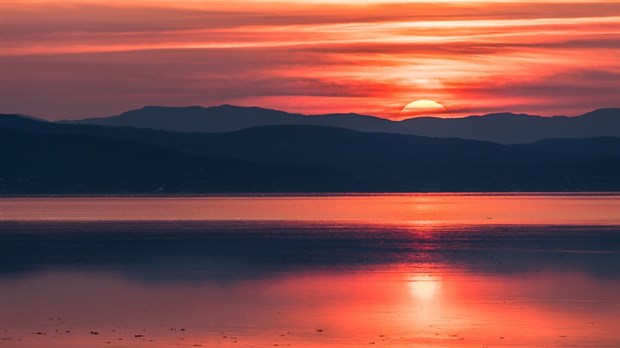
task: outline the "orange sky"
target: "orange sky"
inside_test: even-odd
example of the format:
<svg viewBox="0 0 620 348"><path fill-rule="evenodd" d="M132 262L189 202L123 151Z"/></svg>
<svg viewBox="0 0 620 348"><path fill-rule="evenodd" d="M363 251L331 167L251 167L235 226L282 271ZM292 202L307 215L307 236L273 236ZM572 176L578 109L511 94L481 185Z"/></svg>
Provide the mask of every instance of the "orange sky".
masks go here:
<svg viewBox="0 0 620 348"><path fill-rule="evenodd" d="M110 115L146 105L254 105L304 113L355 112L395 118L406 104L417 99L431 99L444 105L448 116L504 111L574 115L600 107L620 106L620 4L615 1L477 1L321 0L243 0L213 1L189 0L164 1L40 0L2 0L1 111L30 114L55 119Z"/></svg>

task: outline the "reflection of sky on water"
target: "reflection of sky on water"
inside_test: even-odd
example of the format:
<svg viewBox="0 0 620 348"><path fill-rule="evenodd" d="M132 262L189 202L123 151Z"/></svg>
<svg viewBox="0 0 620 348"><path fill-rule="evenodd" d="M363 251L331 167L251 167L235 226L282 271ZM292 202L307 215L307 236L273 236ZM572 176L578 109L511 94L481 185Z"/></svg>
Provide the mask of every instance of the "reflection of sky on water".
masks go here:
<svg viewBox="0 0 620 348"><path fill-rule="evenodd" d="M620 302L619 236L615 227L507 226L500 227L416 228L404 226L274 223L56 223L6 223L0 227L0 276L3 294L4 337L6 347L138 347L213 346L345 346L356 347L368 344L398 346L552 346L616 346L620 341L617 328Z"/></svg>
<svg viewBox="0 0 620 348"><path fill-rule="evenodd" d="M293 210L292 220L305 215L306 221L173 221L109 221L131 213L131 199L117 206L86 199L84 209L75 208L73 220L92 220L93 206L103 208L98 221L12 221L6 216L29 215L22 200L3 205L4 220L0 225L1 347L38 348L246 346L357 347L369 345L451 347L620 346L620 227L600 222L613 220L614 197L532 197L529 204L518 197L512 207L504 197L491 204L488 197L470 195L464 209L449 195L443 202L440 196L354 198L343 217L367 217L371 222L344 223L336 213L342 197L325 205L325 198L313 197L303 209L282 198L268 199L258 213L279 206L285 209L269 213L272 218ZM186 214L204 214L204 200L152 200L138 204L134 213L182 217ZM512 217L545 205L547 210L532 212L532 224L508 224ZM251 217L258 199L231 199L223 207L244 206ZM68 208L51 200L32 209L51 209L48 213ZM481 223L468 224L461 213L491 207L472 218ZM317 221L316 214L324 214L327 221ZM410 208L419 219L412 224ZM561 222L544 226L541 221Z"/></svg>
<svg viewBox="0 0 620 348"><path fill-rule="evenodd" d="M347 222L389 224L410 224L414 226L443 225L489 225L516 224L535 225L539 224L572 225L607 225L620 224L620 218L617 213L620 200L619 194L507 194L392 194L305 196L235 197L158 197L7 198L3 198L2 220L35 221L49 220L58 221L273 221L304 221Z"/></svg>
<svg viewBox="0 0 620 348"><path fill-rule="evenodd" d="M193 283L171 281L157 284L132 281L113 272L42 272L23 277L5 278L3 283L5 303L3 307L6 332L1 336L11 339L9 347L95 347L99 346L162 347L204 345L239 346L268 346L289 344L293 346L359 346L371 343L395 346L565 346L570 345L611 347L620 343L616 322L620 311L619 278L602 279L578 272L533 272L513 274L494 274L454 268L447 265L431 265L427 272L404 265L394 264L377 268L363 268L352 271L282 271L260 279L211 280Z"/></svg>

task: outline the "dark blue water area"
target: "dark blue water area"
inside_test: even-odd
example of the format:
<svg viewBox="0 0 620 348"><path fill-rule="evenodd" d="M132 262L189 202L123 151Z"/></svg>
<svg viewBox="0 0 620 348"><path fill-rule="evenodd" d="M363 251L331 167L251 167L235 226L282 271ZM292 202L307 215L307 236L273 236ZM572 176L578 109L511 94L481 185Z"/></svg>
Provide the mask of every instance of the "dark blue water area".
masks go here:
<svg viewBox="0 0 620 348"><path fill-rule="evenodd" d="M620 226L533 226L515 225L493 226L425 226L330 223L232 221L222 222L19 222L3 221L0 225L0 277L24 276L30 273L53 270L104 271L116 272L133 279L151 282L187 282L266 277L282 271L359 269L394 264L404 264L414 268L419 266L428 271L435 267L445 271L451 268L484 273L513 273L539 271L580 271L595 277L620 278Z"/></svg>

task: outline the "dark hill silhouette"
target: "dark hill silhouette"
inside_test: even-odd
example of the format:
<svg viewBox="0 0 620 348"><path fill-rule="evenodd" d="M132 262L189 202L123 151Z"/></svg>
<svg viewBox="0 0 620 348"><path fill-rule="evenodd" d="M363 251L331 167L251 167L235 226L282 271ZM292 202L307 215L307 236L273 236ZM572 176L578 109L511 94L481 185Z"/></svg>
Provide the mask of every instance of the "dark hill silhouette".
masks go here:
<svg viewBox="0 0 620 348"><path fill-rule="evenodd" d="M393 122L388 120L376 117L353 114L340 114L318 115L310 117L300 114L294 114L281 111L256 107L241 107L229 105L223 105L207 108L198 106L182 107L165 107L149 106L136 110L129 111L117 116L97 118L73 121L60 121L64 123L101 125L110 126L122 126L188 132L227 132L265 125L317 125L348 128L364 131L371 131L379 129Z"/></svg>
<svg viewBox="0 0 620 348"><path fill-rule="evenodd" d="M345 180L333 187L335 181L323 182L310 173L300 178L311 178L315 190L358 191L541 191L620 190L620 161L617 156L576 154L562 154L470 140L431 138L408 135L379 133L363 133L340 128L313 126L266 126L226 133L183 133L131 128L43 123L12 116L2 116L0 126L23 131L63 135L76 134L117 141L128 141L173 149L194 156L222 160L280 163L284 166L305 166L311 168L332 168L334 172L342 174ZM291 186L282 185L271 190L292 190ZM249 168L243 174L251 176L254 169ZM240 187L232 190L243 191Z"/></svg>
<svg viewBox="0 0 620 348"><path fill-rule="evenodd" d="M620 138L616 137L596 137L594 138L572 139L546 139L527 144L519 144L513 146L522 148L556 153L573 154L604 155L620 157Z"/></svg>
<svg viewBox="0 0 620 348"><path fill-rule="evenodd" d="M240 107L228 105L214 107L148 107L127 112L117 116L63 122L67 123L118 126L189 132L227 132L267 125L310 125L338 127L365 132L408 134L435 137L458 138L487 141L508 144L533 142L547 138L573 138L611 136L620 137L620 108L600 109L580 116L570 117L561 116L545 117L522 114L502 113L449 119L445 118L423 117L409 119L401 121L392 121L381 118L356 114L333 114L308 116L255 107Z"/></svg>
<svg viewBox="0 0 620 348"><path fill-rule="evenodd" d="M620 136L620 109L615 108L611 109L599 109L580 116L572 117L561 116L545 117L521 114L503 113L452 119L430 118L420 118L405 120L402 128L409 132L421 135L441 137L457 137L467 139L485 140L504 144L527 143L549 138L580 138L610 136Z"/></svg>
<svg viewBox="0 0 620 348"><path fill-rule="evenodd" d="M181 192L298 191L329 190L341 182L340 175L332 171L318 168L273 164L258 164L244 161L224 160L214 160L194 157L177 151L154 146L77 134L48 134L24 132L0 127L0 149L2 156L0 163L0 193L136 193Z"/></svg>

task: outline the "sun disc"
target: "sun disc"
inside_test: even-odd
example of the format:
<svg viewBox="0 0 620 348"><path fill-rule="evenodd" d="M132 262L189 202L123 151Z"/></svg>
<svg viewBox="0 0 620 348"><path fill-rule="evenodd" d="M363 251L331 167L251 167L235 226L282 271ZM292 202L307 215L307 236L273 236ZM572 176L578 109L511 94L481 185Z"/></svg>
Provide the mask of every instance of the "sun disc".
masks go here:
<svg viewBox="0 0 620 348"><path fill-rule="evenodd" d="M414 101L406 105L400 112L401 116L412 116L425 114L442 113L448 110L441 104L432 100L427 99L423 99Z"/></svg>

